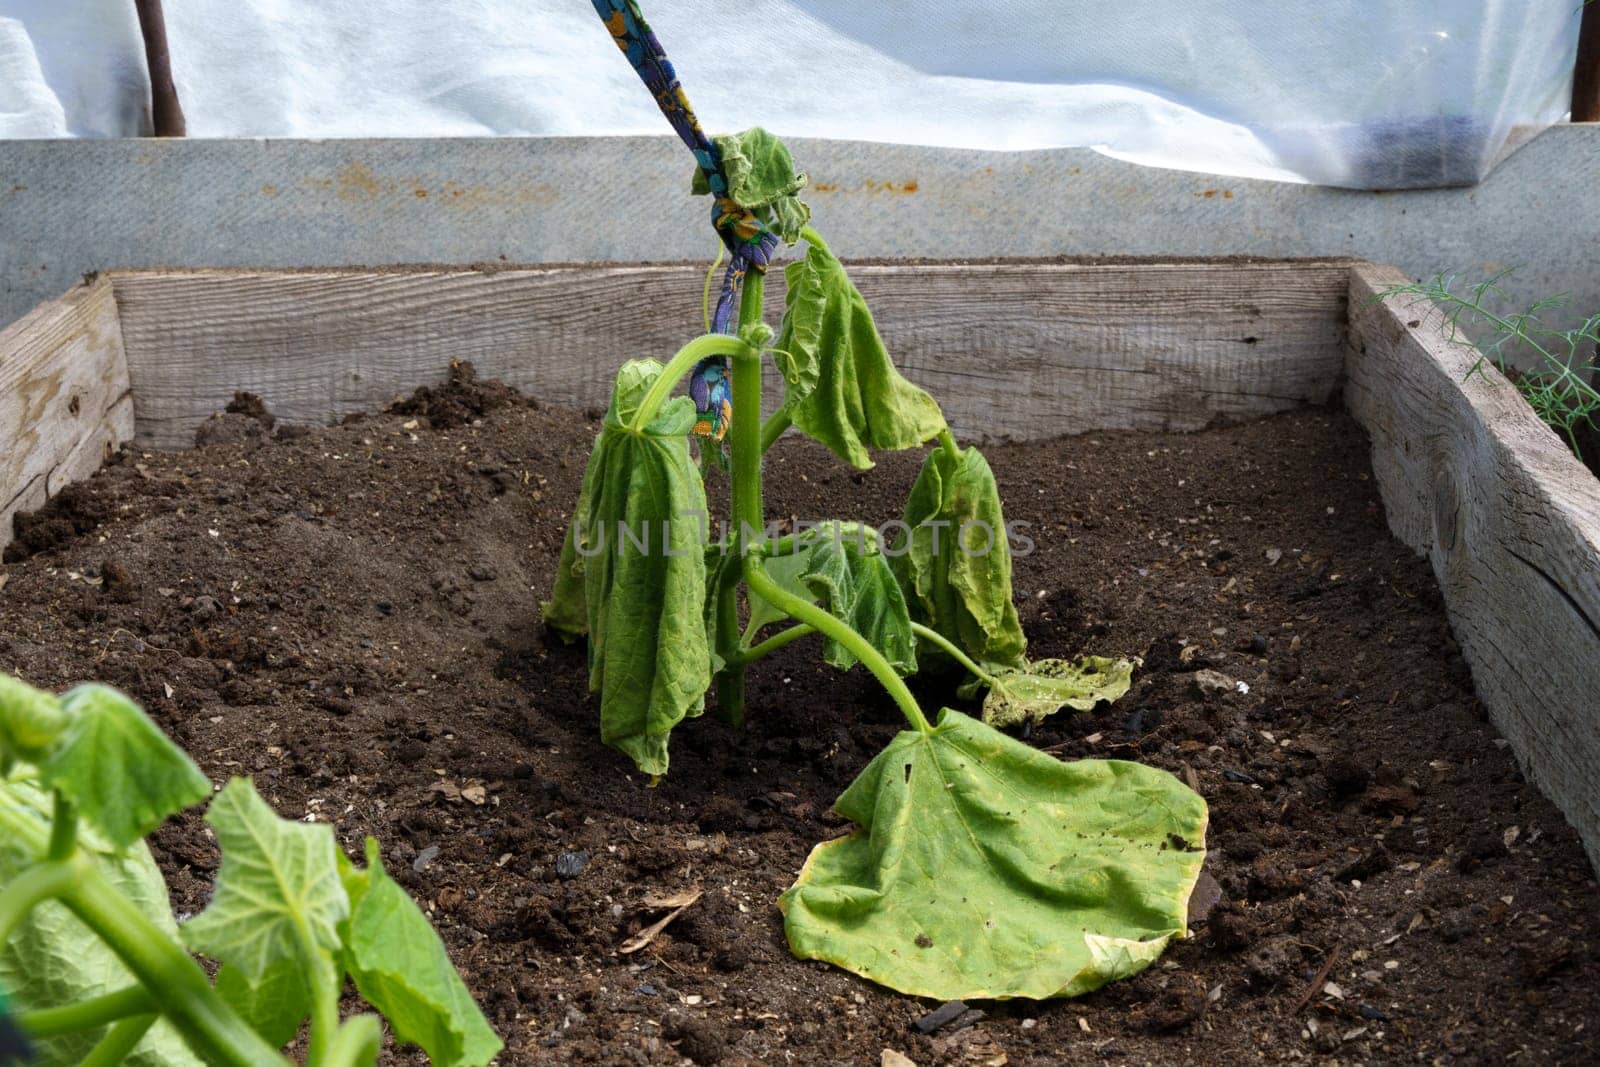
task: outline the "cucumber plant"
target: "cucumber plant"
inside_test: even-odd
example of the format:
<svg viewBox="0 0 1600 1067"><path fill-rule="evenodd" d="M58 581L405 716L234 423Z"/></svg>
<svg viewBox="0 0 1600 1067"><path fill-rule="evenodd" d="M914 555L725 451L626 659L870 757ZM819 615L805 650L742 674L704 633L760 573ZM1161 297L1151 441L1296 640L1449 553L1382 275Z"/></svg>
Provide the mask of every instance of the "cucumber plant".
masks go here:
<svg viewBox="0 0 1600 1067"><path fill-rule="evenodd" d="M731 258L708 330L663 364L646 358L623 363L587 468L543 620L565 638L587 640L590 687L599 694L601 736L653 779L667 772L670 731L713 699L719 717L743 724L746 669L778 648L815 635L829 664L871 672L908 725L838 799L835 809L858 825L851 835L819 845L779 904L796 955L827 960L903 992L944 998L1072 996L1146 967L1185 926L1187 900L1200 871L1207 814L1203 800L1165 771L1117 760L1057 761L996 728L1121 695L1129 687L1130 663L1098 659L1031 663L1013 602L1008 534L993 473L977 448L960 446L933 397L897 373L862 295L811 222L790 152L760 128L712 140L701 132L671 65L633 0L593 0L613 37L697 159L693 190L713 197L712 220ZM835 520L779 535L763 511L763 456L792 425L858 469L872 466L871 451L931 447L893 539L857 522ZM986 689L981 719L947 708L928 716L904 681L920 667L966 671L968 696ZM777 330L763 323L764 271L782 245L805 248L785 269L785 307ZM730 532L711 538L703 468L728 469ZM781 406L763 421L763 362L773 359L785 385ZM672 395L686 378L690 395Z"/></svg>
<svg viewBox="0 0 1600 1067"><path fill-rule="evenodd" d="M58 697L0 674L0 990L10 991L12 1016L0 991L0 1063L26 1054L48 1064L263 1067L290 1063L280 1051L308 1020L306 1064L318 1067L375 1064L384 1034L378 1016L366 1013L341 1021L339 1004L347 981L387 1019L396 1041L420 1046L435 1064L482 1067L503 1047L477 1008L423 912L383 869L375 840L367 839L364 868L356 866L339 849L331 825L288 821L275 815L248 779L235 778L218 792L194 764L127 696L100 685L82 685ZM209 798L208 821L222 850L221 863L209 907L179 928L172 915L166 886L143 839L168 817ZM213 983L190 951L220 964Z"/></svg>

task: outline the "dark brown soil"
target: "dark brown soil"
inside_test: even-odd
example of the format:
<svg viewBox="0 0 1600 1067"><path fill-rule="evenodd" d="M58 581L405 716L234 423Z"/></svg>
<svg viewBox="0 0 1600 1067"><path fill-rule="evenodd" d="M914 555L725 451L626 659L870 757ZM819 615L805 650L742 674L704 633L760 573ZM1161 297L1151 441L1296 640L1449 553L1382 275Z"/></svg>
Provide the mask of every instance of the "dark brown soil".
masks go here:
<svg viewBox="0 0 1600 1067"><path fill-rule="evenodd" d="M1427 568L1387 534L1359 429L1342 414L1315 410L1193 435L1100 434L988 449L1012 518L1030 521L1037 550L1017 562L1017 595L1035 654L1142 655L1135 689L1114 707L1052 719L1031 740L1066 759L1092 754L1141 759L1194 780L1213 808L1208 866L1223 899L1155 968L1075 1002L990 1004L929 1035L910 1026L935 1007L788 954L774 902L814 843L841 830L828 804L898 729L895 710L863 672L834 673L801 641L753 671L749 728L737 734L708 716L676 732L671 775L654 790L599 741L580 648L546 641L536 622L595 427L592 414L545 408L464 379L395 413L313 432L268 428L246 401L204 433L218 444L183 454L129 454L20 524L0 597L0 667L52 688L98 678L134 693L215 778L250 773L283 815L332 821L348 849L375 834L399 878L428 908L515 1063L874 1063L890 1048L921 1064L1111 1062L1222 1064L1291 1060L1583 1063L1600 1059L1600 894L1573 832L1522 777L1478 705ZM771 514L895 518L921 459L904 453L856 474L807 443L783 442L771 460ZM196 813L168 825L154 839L181 913L204 906L218 854ZM656 915L642 901L698 885L705 895L637 956L615 949Z"/></svg>

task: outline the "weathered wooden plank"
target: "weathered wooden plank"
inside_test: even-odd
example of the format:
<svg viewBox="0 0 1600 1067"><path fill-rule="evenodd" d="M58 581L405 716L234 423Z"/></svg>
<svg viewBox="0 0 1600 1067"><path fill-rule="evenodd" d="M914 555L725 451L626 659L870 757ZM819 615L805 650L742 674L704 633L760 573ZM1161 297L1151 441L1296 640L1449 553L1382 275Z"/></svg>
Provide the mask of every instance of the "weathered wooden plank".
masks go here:
<svg viewBox="0 0 1600 1067"><path fill-rule="evenodd" d="M1371 435L1373 465L1392 531L1431 562L1480 696L1528 774L1581 832L1592 861L1600 867L1600 486L1502 378L1494 373L1467 376L1476 359L1472 349L1447 341L1426 303L1405 295L1374 303L1373 294L1409 280L1394 269L1361 264L1351 273L1351 341L1345 402Z"/></svg>
<svg viewBox="0 0 1600 1067"><path fill-rule="evenodd" d="M552 402L583 406L605 403L613 370L624 359L648 355L664 359L699 330L702 268L685 265L486 270L113 272L136 399L139 442L148 447L184 447L197 424L241 389L259 394L280 418L318 424L385 404L395 395L441 377L454 357ZM1190 429L1328 399L1342 374L1348 261L1312 261L1066 264L1014 262L966 265L861 265L851 269L902 369L938 395L954 427L966 437L1032 437L1103 428ZM782 313L782 273L769 276L769 321Z"/></svg>
<svg viewBox="0 0 1600 1067"><path fill-rule="evenodd" d="M13 517L18 511L33 511L68 484L93 474L109 452L133 436L133 407L116 306L110 284L101 277L45 304L0 332L0 549L13 537Z"/></svg>

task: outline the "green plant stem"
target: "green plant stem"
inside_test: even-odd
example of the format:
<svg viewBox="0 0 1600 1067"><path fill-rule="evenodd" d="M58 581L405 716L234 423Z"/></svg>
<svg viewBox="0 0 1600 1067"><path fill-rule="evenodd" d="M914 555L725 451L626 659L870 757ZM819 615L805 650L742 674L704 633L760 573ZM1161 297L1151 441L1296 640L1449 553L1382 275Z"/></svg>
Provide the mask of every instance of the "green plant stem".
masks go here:
<svg viewBox="0 0 1600 1067"><path fill-rule="evenodd" d="M382 1044L382 1026L374 1015L360 1015L347 1020L339 1030L328 1050L327 1061L328 1067L369 1067L376 1063Z"/></svg>
<svg viewBox="0 0 1600 1067"><path fill-rule="evenodd" d="M157 1014L145 1014L122 1019L95 1045L80 1063L79 1067L115 1067L123 1062L159 1018Z"/></svg>
<svg viewBox="0 0 1600 1067"><path fill-rule="evenodd" d="M340 1031L339 1014L339 990L335 970L318 950L310 930L302 920L295 923L295 940L301 965L308 975L311 995L310 1024L308 1036L307 1067L326 1067L332 1047Z"/></svg>
<svg viewBox="0 0 1600 1067"><path fill-rule="evenodd" d="M925 640L941 649L982 682L992 687L997 679L965 654L958 646L936 631L920 623L913 621L911 627L914 634L920 639Z"/></svg>
<svg viewBox="0 0 1600 1067"><path fill-rule="evenodd" d="M63 895L73 887L77 878L77 872L73 864L63 861L52 861L30 867L15 877L0 895L0 945L4 944L13 932L40 903Z"/></svg>
<svg viewBox="0 0 1600 1067"><path fill-rule="evenodd" d="M760 539L764 528L761 476L761 357L758 351L742 344L732 356L732 417L729 432L731 459L731 511L734 528L731 550L742 555L753 546L745 539L747 530ZM719 653L726 665L717 678L717 704L720 716L737 725L743 723L745 696L744 664L739 652L740 632L737 601L739 568L730 567L717 595ZM753 272L745 278L740 307L738 328L742 331L761 322L764 276Z"/></svg>
<svg viewBox="0 0 1600 1067"><path fill-rule="evenodd" d="M814 538L817 531L813 529L787 534L766 542L756 553L767 559L793 554L802 548L808 547L807 538ZM837 537L843 539L857 540L863 550L877 550L881 543L881 535L878 529L869 524L856 521L837 521Z"/></svg>
<svg viewBox="0 0 1600 1067"><path fill-rule="evenodd" d="M654 420L660 408L682 378L691 372L701 360L714 356L733 356L748 349L747 345L737 337L725 334L706 334L692 340L675 354L648 390L630 424L630 429L636 433L640 432Z"/></svg>
<svg viewBox="0 0 1600 1067"><path fill-rule="evenodd" d="M799 623L786 629L758 644L741 651L739 657L743 663L749 663L775 652L796 640L815 632L815 628L809 624Z"/></svg>
<svg viewBox="0 0 1600 1067"><path fill-rule="evenodd" d="M938 436L939 445L953 461L959 461L962 456L962 452L952 432L948 427L941 430Z"/></svg>
<svg viewBox="0 0 1600 1067"><path fill-rule="evenodd" d="M807 225L802 227L800 234L801 239L814 246L826 254L832 255L827 244L811 226Z"/></svg>
<svg viewBox="0 0 1600 1067"><path fill-rule="evenodd" d="M207 980L205 973L183 948L132 905L95 869L90 858L80 850L68 862L74 869L73 885L59 899L123 961L143 987L159 992L167 1017L201 1059L217 1067L282 1067L287 1062L232 1010Z"/></svg>
<svg viewBox="0 0 1600 1067"><path fill-rule="evenodd" d="M771 448L792 425L792 418L786 409L781 409L768 418L762 426L760 446L763 454Z"/></svg>
<svg viewBox="0 0 1600 1067"><path fill-rule="evenodd" d="M53 812L49 839L46 851L46 857L51 860L62 860L70 856L77 846L77 815L71 802L57 789L53 794Z"/></svg>
<svg viewBox="0 0 1600 1067"><path fill-rule="evenodd" d="M19 1025L33 1038L47 1038L96 1029L133 1015L148 1013L156 1007L154 999L144 987L136 985L67 1005L24 1012L18 1016Z"/></svg>
<svg viewBox="0 0 1600 1067"><path fill-rule="evenodd" d="M753 555L744 559L744 575L751 590L798 622L806 623L846 648L873 674L889 694L913 728L926 735L932 733L932 728L905 683L879 651L855 630L823 609L785 590L765 572L761 556Z"/></svg>

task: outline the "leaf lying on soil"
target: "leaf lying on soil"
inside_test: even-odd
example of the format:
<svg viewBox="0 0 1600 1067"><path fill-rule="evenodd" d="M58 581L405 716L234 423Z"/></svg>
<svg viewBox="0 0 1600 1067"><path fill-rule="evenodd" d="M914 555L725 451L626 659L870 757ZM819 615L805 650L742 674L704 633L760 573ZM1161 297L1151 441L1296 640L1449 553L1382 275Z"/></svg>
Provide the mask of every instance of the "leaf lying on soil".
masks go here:
<svg viewBox="0 0 1600 1067"><path fill-rule="evenodd" d="M1107 759L1063 763L956 711L945 710L931 735L902 731L841 795L835 810L859 825L851 835L816 846L796 882L780 899L791 949L801 958L823 959L906 994L941 999L1072 997L1147 968L1171 938L1184 936L1187 900L1200 873L1207 816L1205 802L1170 774L1141 764Z"/></svg>
<svg viewBox="0 0 1600 1067"><path fill-rule="evenodd" d="M1130 687L1133 665L1130 661L1106 657L1084 656L1077 660L1047 659L1026 662L1024 667L989 666L995 680L983 702L982 718L985 723L999 727L1018 725L1027 719L1037 722L1065 707L1083 711L1092 710L1099 701L1113 702L1124 695ZM970 698L985 683L974 680L961 688L961 696Z"/></svg>

